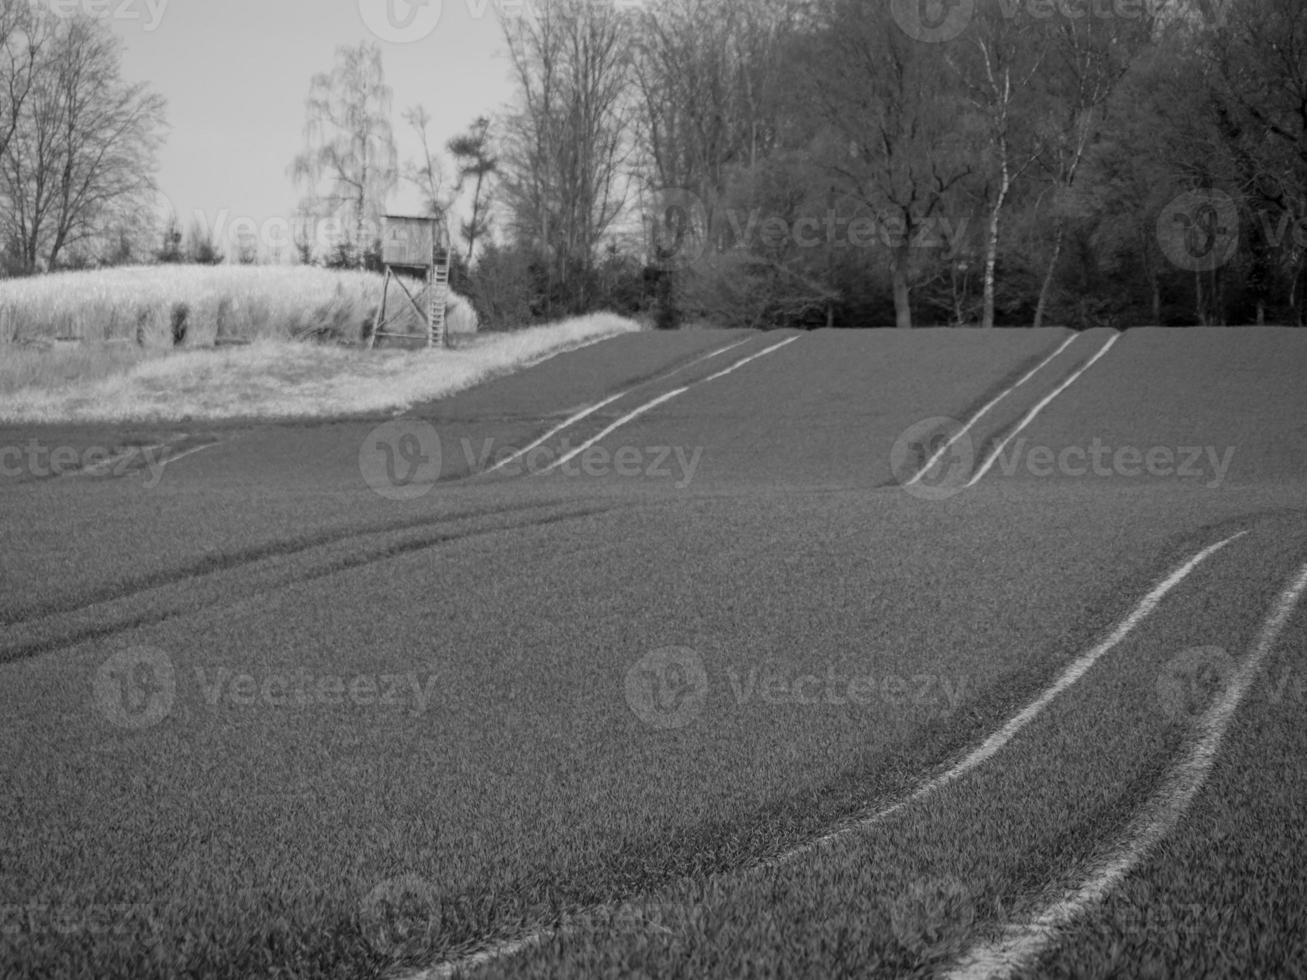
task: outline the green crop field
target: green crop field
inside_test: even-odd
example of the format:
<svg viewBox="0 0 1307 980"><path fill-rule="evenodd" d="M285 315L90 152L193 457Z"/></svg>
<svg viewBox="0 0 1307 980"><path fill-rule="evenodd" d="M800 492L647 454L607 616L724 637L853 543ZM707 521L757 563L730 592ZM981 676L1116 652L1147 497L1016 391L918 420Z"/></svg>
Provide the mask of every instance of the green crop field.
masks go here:
<svg viewBox="0 0 1307 980"><path fill-rule="evenodd" d="M1292 975L1306 964L1302 938L1303 644L1306 333L1273 330L624 333L392 416L196 428L207 448L160 469L44 476L6 460L0 711L5 735L0 954L6 972L48 977L293 976L1141 976ZM114 425L0 429L0 446L111 442Z"/></svg>

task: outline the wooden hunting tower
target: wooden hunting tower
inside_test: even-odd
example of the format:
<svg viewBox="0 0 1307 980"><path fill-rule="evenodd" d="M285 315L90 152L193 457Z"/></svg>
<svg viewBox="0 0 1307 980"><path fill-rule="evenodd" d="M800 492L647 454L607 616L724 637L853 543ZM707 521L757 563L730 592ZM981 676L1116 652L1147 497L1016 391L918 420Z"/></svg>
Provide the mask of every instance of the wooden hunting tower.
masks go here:
<svg viewBox="0 0 1307 980"><path fill-rule="evenodd" d="M387 333L384 329L389 322L386 316L388 292L391 281L398 284L413 308L427 324L427 347L443 347L447 345L446 318L449 293L449 278L452 250L447 227L442 217L386 215L384 221L382 255L385 271L382 299L368 344L370 350L379 336L411 336L407 334ZM420 273L426 280L425 287L415 297L395 270ZM419 301L423 292L427 293L425 310Z"/></svg>

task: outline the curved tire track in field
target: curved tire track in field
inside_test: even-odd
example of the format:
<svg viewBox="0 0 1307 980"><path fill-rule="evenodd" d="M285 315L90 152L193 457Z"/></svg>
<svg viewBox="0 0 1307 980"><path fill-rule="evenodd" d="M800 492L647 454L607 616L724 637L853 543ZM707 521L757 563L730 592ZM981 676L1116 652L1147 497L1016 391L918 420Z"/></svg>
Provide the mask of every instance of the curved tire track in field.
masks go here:
<svg viewBox="0 0 1307 980"><path fill-rule="evenodd" d="M913 791L815 839L799 845L773 859L764 861L728 877L740 881L799 860L842 838L875 825L915 803L920 802L992 758L1052 703L1125 639L1157 609L1158 605L1208 559L1250 532L1244 530L1205 547L1171 570L1150 589L1098 644L1072 662L1040 694L951 766L922 780ZM441 962L424 971L404 974L404 980L446 980L529 950L569 930L564 926L544 927L517 937L490 944L465 956ZM594 921L607 907L594 908L581 918Z"/></svg>
<svg viewBox="0 0 1307 980"><path fill-rule="evenodd" d="M1126 830L1096 867L1075 887L1022 922L1008 924L999 938L973 946L945 976L951 980L1002 980L1032 967L1040 955L1055 945L1062 931L1104 900L1159 842L1172 832L1204 784L1235 713L1307 589L1307 565L1303 566L1276 599L1248 656L1218 698L1195 724L1196 738L1188 753L1169 773Z"/></svg>
<svg viewBox="0 0 1307 980"><path fill-rule="evenodd" d="M11 662L188 615L204 609L219 608L260 593L326 577L407 554L485 535L544 526L605 514L622 508L617 504L579 506L559 503L521 506L436 518L422 518L370 529L355 529L326 533L305 541L275 543L210 559L189 567L149 577L128 586L0 624L3 633L19 635L0 640L0 663ZM281 567L285 558L309 556L314 566L297 570ZM202 584L212 591L197 597L196 584ZM506 515L520 515L521 519L493 521ZM347 543L347 553L335 553L331 550ZM264 563L268 566L264 575L255 573ZM242 573L238 579L227 575L233 572ZM437 533L416 534L434 528ZM472 521L472 527L458 526Z"/></svg>

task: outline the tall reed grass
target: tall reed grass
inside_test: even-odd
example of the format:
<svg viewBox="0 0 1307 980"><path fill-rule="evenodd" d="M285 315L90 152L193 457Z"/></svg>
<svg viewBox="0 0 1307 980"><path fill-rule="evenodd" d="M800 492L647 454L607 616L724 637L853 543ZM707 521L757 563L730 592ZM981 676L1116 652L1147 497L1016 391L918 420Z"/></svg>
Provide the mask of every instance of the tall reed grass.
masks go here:
<svg viewBox="0 0 1307 980"><path fill-rule="evenodd" d="M38 277L0 281L0 345L72 339L90 343L121 341L147 348L208 347L223 341L290 340L311 338L329 341L359 342L381 299L382 277L374 273L329 270L312 267L162 265L52 274ZM475 317L465 299L455 296L450 303L451 330L463 332L475 331Z"/></svg>

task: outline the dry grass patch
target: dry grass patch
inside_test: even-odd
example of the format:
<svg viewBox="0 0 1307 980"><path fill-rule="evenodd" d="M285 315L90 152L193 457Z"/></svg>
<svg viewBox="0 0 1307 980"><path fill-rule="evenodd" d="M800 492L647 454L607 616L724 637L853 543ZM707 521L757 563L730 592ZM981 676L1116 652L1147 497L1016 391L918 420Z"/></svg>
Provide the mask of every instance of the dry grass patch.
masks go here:
<svg viewBox="0 0 1307 980"><path fill-rule="evenodd" d="M73 421L168 421L249 418L306 418L403 410L420 401L441 397L521 368L547 356L640 328L632 320L601 314L507 334L494 334L465 338L455 350L361 350L286 341L259 340L246 347L198 351L179 350L140 358L123 372L83 380L0 391L0 421L30 423Z"/></svg>
<svg viewBox="0 0 1307 980"><path fill-rule="evenodd" d="M212 346L216 339L291 339L311 335L355 339L380 300L382 279L374 273L329 270L305 266L209 266L172 265L117 268L90 272L68 272L0 282L0 344L71 337L92 343L122 339L148 347L174 347L174 326L183 327L187 346Z"/></svg>

